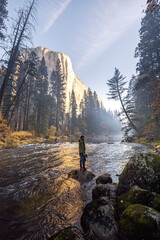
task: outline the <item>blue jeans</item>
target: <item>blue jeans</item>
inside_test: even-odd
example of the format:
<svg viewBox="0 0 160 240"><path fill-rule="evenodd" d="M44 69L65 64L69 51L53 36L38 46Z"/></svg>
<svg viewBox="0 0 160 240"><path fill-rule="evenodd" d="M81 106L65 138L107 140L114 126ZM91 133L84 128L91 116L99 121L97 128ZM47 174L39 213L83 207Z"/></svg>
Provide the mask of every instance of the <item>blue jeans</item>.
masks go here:
<svg viewBox="0 0 160 240"><path fill-rule="evenodd" d="M85 168L85 164L86 158L84 154L82 153L80 153L80 168Z"/></svg>

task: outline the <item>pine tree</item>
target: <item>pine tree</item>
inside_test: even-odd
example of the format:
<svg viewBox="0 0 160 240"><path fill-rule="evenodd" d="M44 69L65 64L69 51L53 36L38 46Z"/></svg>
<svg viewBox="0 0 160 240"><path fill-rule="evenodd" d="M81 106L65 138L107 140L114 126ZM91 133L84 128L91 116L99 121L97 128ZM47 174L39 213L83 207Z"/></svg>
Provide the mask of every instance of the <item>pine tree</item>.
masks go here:
<svg viewBox="0 0 160 240"><path fill-rule="evenodd" d="M23 130L29 130L29 128L33 129L33 125L32 127L31 124L30 120L31 118L33 123L33 118L35 122L36 120L36 118L34 113L33 112L33 108L30 106L34 106L34 94L36 91L36 80L37 70L40 64L40 60L39 59L34 51L31 51L29 54L28 59L32 65L32 69L34 69L32 73L33 74L28 75L26 80L25 89L25 95L23 101L24 101L23 106L24 104L23 110L24 108L23 126Z"/></svg>
<svg viewBox="0 0 160 240"><path fill-rule="evenodd" d="M131 121L126 121L128 117L124 116L123 127L122 129L125 131L125 135L128 136L128 133L133 130L133 126L132 126L131 122L133 122L140 133L140 129L137 113L136 108L135 93L135 89L136 77L133 75L130 81L127 89L127 93L125 97L124 98L124 106L126 110Z"/></svg>
<svg viewBox="0 0 160 240"><path fill-rule="evenodd" d="M124 114L128 121L130 126L139 134L139 132L137 128L131 118L129 114L129 113L125 107L125 100L123 96L123 94L125 91L126 90L125 85L126 84L125 77L122 76L117 68L115 68L115 70L114 77L110 79L107 82L108 87L109 85L109 94L106 94L110 97L108 98L111 99L119 100L121 104L122 108L122 114Z"/></svg>
<svg viewBox="0 0 160 240"><path fill-rule="evenodd" d="M146 12L145 16L142 20L141 23L141 27L139 31L140 38L140 42L137 47L135 53L135 57L139 57L139 61L137 65L137 70L140 76L144 74L149 74L150 78L154 78L158 75L159 77L160 73L160 56L159 52L160 52L159 48L160 42L160 23L159 25L160 19L160 11L155 11L157 12Z"/></svg>
<svg viewBox="0 0 160 240"><path fill-rule="evenodd" d="M18 61L15 62L15 72L12 73L11 77L10 77L6 88L6 92L5 92L3 105L2 110L3 115L6 120L7 118L9 125L11 121L15 111L16 111L20 111L20 115L24 115L23 114L24 109L18 110L19 107L23 105L22 102L24 102L26 104L25 100L27 87L27 77L29 76L33 76L35 71L35 67L34 63L29 60L22 60L22 58L23 57L19 56ZM16 117L17 119L18 117L18 112L17 112ZM22 118L21 121L19 122L22 122ZM24 125L23 122L22 125ZM18 103L20 102L21 104Z"/></svg>
<svg viewBox="0 0 160 240"><path fill-rule="evenodd" d="M95 119L94 117L95 107L93 95L90 88L89 88L87 92L85 105L86 107L85 111L86 111L85 115L86 117L86 121L88 132L88 134L92 134L93 132L94 126L93 128L94 119Z"/></svg>
<svg viewBox="0 0 160 240"><path fill-rule="evenodd" d="M86 105L85 107L86 97L86 92L84 89L84 94L82 99L81 100L79 107L79 111L80 113L78 117L78 124L80 131L83 135L86 135L87 133L87 126L85 116L85 111Z"/></svg>
<svg viewBox="0 0 160 240"><path fill-rule="evenodd" d="M36 113L37 131L38 136L41 133L45 132L47 128L47 112L48 108L47 103L48 83L48 76L46 64L44 58L45 57L43 57L40 63L37 73L36 81L35 85L36 92L35 96L36 100L35 109Z"/></svg>
<svg viewBox="0 0 160 240"><path fill-rule="evenodd" d="M73 134L75 130L75 129L77 126L77 105L74 91L72 90L71 98L70 103L71 118L71 133Z"/></svg>
<svg viewBox="0 0 160 240"><path fill-rule="evenodd" d="M101 125L102 121L101 117L103 118L101 114L102 109L100 105L100 100L99 100L96 92L94 90L93 97L94 105L93 120L92 119L93 123L93 128L95 133L98 134L100 133L100 131L102 124Z"/></svg>
<svg viewBox="0 0 160 240"><path fill-rule="evenodd" d="M81 120L85 121L85 114L86 100L87 99L86 90L84 90L83 98L81 100L79 108L80 108L80 115L79 116Z"/></svg>
<svg viewBox="0 0 160 240"><path fill-rule="evenodd" d="M137 65L138 77L135 86L136 91L135 92L136 106L137 114L140 119L142 124L141 128L144 129L145 125L149 124L151 121L151 117L153 113L151 106L154 101L155 97L155 90L158 86L157 84L157 80L160 76L160 47L159 49L160 43L160 11L158 2L153 0L148 2L147 11L146 9L145 15L141 22L141 27L139 32L140 38L140 42L137 47L135 53L135 57L139 57L139 61ZM154 10L152 8L154 4Z"/></svg>
<svg viewBox="0 0 160 240"><path fill-rule="evenodd" d="M3 30L4 32L5 26L5 20L7 17L8 12L7 9L7 0L1 0L0 3L0 39L3 40L4 40L4 36L5 37Z"/></svg>
<svg viewBox="0 0 160 240"><path fill-rule="evenodd" d="M65 81L63 72L60 60L58 58L56 66L56 71L53 71L51 76L52 92L52 96L55 97L56 103L56 123L56 130L58 133L59 126L60 128L60 123L63 124L64 117L65 113L65 97L66 99L65 88L66 83Z"/></svg>
<svg viewBox="0 0 160 240"><path fill-rule="evenodd" d="M154 93L155 95L153 103L152 102L151 106L153 109L152 119L154 119L159 133L160 127L160 78L157 79L157 85L156 83L157 87L154 89Z"/></svg>

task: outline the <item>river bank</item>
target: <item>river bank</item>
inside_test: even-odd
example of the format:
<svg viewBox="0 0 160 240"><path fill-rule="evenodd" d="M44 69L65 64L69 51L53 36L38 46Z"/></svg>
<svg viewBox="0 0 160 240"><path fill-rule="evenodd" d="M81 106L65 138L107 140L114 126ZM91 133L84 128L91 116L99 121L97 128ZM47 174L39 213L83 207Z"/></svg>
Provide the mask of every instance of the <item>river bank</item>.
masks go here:
<svg viewBox="0 0 160 240"><path fill-rule="evenodd" d="M132 141L135 142L142 144L145 144L149 146L152 146L152 151L158 154L160 154L160 140L153 140L151 141L146 138L146 137L142 137L140 138L136 138Z"/></svg>
<svg viewBox="0 0 160 240"><path fill-rule="evenodd" d="M36 136L34 132L22 131L18 131L20 132L10 132L4 137L0 139L0 150L10 148L16 147L29 144L40 144L44 143L48 144L63 143L68 142L72 143L77 142L80 136L78 135L63 135L55 136L55 135L48 137L50 136ZM85 136L87 142L90 143L101 143L106 142L111 143L112 139L112 137L106 136L89 135Z"/></svg>
<svg viewBox="0 0 160 240"><path fill-rule="evenodd" d="M22 131L18 131L20 132L12 132L8 133L5 137L1 138L0 143L0 150L10 148L21 146L21 145L34 144L38 143L39 144L45 143L54 144L58 142L62 142L61 143L69 141L67 136L53 136L49 138L49 137L40 136L36 136L34 132Z"/></svg>

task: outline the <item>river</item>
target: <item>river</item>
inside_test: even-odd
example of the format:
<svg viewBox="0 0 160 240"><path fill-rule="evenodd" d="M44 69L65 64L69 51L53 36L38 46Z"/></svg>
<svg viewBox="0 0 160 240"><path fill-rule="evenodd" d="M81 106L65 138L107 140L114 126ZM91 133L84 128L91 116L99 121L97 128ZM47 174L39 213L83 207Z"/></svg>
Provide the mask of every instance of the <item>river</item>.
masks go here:
<svg viewBox="0 0 160 240"><path fill-rule="evenodd" d="M11 149L1 150L0 155L0 239L3 240L17 239L15 240L47 239L60 229L72 225L80 227L80 218L85 204L91 200L91 191L95 184L95 180L82 186L76 181L67 177L67 173L74 169L79 167L78 145L74 143L65 143L61 144L30 144ZM136 152L145 152L149 150L147 146L135 143L121 143L117 141L112 144L103 143L99 144L87 144L87 150L88 154L87 163L87 168L91 169L95 175L99 175L105 172L110 173L114 182L118 182L118 176L122 171L129 158Z"/></svg>

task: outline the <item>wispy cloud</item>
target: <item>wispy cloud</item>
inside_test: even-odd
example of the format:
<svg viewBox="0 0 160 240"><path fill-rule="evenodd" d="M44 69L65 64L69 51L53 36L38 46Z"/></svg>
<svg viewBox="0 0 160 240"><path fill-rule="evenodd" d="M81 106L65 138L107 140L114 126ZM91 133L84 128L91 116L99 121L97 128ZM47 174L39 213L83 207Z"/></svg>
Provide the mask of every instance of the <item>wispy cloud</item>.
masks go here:
<svg viewBox="0 0 160 240"><path fill-rule="evenodd" d="M48 31L59 17L65 10L69 4L70 4L72 0L51 0L47 1L48 8L47 6L46 10L46 20L45 27L43 29L42 33L44 33ZM43 14L45 10L43 9L40 10L43 11ZM44 7L44 2L43 5Z"/></svg>
<svg viewBox="0 0 160 240"><path fill-rule="evenodd" d="M88 17L88 25L85 30L82 30L79 42L81 51L81 57L78 65L77 66L77 71L79 70L90 62L93 61L105 51L116 41L142 16L142 12L144 5L144 0L97 0L97 5Z"/></svg>

